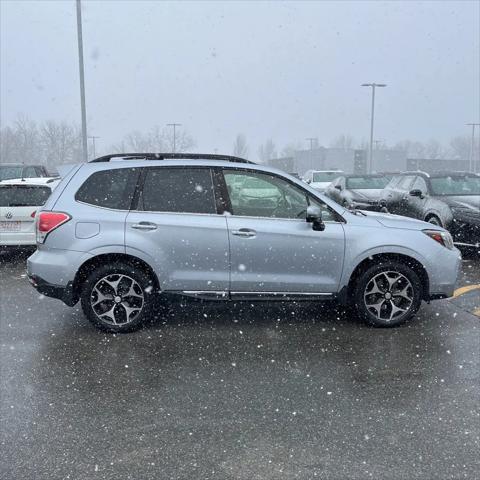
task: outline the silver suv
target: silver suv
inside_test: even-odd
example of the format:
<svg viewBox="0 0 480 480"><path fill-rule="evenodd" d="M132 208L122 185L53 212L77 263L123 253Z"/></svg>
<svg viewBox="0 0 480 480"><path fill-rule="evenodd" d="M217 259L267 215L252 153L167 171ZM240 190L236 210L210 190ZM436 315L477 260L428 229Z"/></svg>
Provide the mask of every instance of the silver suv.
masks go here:
<svg viewBox="0 0 480 480"><path fill-rule="evenodd" d="M453 295L460 264L460 255L447 231L424 222L387 214L346 210L293 176L234 157L217 155L132 153L111 155L72 168L37 215L36 224L38 249L28 260L28 276L33 286L42 294L60 299L70 307L80 301L85 315L98 327L113 333L138 329L160 304L154 300L170 293L219 300L318 300L337 299L341 304L353 306L358 316L374 326L396 326L414 315L422 302Z"/></svg>

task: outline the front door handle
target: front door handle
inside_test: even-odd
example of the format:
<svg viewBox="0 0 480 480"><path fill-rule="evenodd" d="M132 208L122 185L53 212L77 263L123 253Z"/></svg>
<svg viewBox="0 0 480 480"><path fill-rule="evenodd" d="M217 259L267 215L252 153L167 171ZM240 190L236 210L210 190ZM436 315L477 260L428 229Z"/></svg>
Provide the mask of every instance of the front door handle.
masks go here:
<svg viewBox="0 0 480 480"><path fill-rule="evenodd" d="M256 236L256 231L251 229L245 228L241 228L237 230L232 230L232 235L233 235L246 238L251 238Z"/></svg>
<svg viewBox="0 0 480 480"><path fill-rule="evenodd" d="M157 225L155 223L149 222L143 222L145 221L134 224L130 227L133 229L148 231L157 229Z"/></svg>

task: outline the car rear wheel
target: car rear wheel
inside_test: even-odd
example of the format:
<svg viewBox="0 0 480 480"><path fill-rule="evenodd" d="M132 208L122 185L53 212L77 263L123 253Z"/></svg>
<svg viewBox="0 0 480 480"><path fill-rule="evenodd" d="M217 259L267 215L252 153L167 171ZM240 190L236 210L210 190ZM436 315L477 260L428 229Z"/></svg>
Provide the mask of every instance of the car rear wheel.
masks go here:
<svg viewBox="0 0 480 480"><path fill-rule="evenodd" d="M353 287L353 296L356 310L360 317L371 325L378 327L391 327L399 325L410 319L419 309L422 297L422 284L416 272L408 266L396 261L389 261L371 266L361 273Z"/></svg>
<svg viewBox="0 0 480 480"><path fill-rule="evenodd" d="M152 309L153 299L152 291L153 287L151 278L142 270L128 264L119 263L113 266L109 265L101 266L93 271L87 279L83 288L81 296L81 304L85 315L96 327L109 332L119 333L134 331L141 327L148 318Z"/></svg>

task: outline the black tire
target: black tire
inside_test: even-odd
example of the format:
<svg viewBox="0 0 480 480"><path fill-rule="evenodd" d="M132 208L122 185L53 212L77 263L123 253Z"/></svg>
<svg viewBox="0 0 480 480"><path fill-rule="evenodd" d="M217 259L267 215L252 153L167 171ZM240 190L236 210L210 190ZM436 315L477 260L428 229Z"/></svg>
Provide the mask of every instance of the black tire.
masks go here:
<svg viewBox="0 0 480 480"><path fill-rule="evenodd" d="M427 221L427 222L432 224L443 228L443 226L442 222L439 218L435 216L431 216Z"/></svg>
<svg viewBox="0 0 480 480"><path fill-rule="evenodd" d="M83 286L81 294L81 303L84 314L94 326L104 331L114 333L124 333L138 330L150 317L154 301L154 294L153 282L149 275L139 268L126 263L117 263L113 265L102 265L95 269L87 278ZM105 296L105 300L100 300L99 294Z"/></svg>
<svg viewBox="0 0 480 480"><path fill-rule="evenodd" d="M352 287L354 306L359 316L370 325L377 327L395 327L408 321L419 309L422 298L422 283L416 272L406 264L391 260L372 265L363 271L357 279ZM378 293L374 292L376 287ZM406 297L411 297L409 301Z"/></svg>

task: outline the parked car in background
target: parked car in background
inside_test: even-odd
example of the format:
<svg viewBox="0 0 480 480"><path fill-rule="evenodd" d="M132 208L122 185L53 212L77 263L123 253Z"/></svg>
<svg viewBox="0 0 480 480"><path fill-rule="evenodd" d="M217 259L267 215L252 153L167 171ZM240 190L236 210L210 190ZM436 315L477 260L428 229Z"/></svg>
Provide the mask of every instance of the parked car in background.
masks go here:
<svg viewBox="0 0 480 480"><path fill-rule="evenodd" d="M310 170L305 173L303 180L307 183L313 188L321 192L324 192L331 182L336 179L340 175L344 172L340 170Z"/></svg>
<svg viewBox="0 0 480 480"><path fill-rule="evenodd" d="M480 246L480 175L466 172L442 172L431 174L418 171L414 172L407 172L394 176L381 194L381 203L385 205L388 212L419 219L444 228L450 231L454 240L458 245L469 246Z"/></svg>
<svg viewBox="0 0 480 480"><path fill-rule="evenodd" d="M60 180L53 178L33 178L31 179L21 179L7 180L0 182L0 250L5 250L9 248L23 247L36 245L35 225L34 227L36 213L45 203Z"/></svg>
<svg viewBox="0 0 480 480"><path fill-rule="evenodd" d="M230 156L191 154L137 154L109 155L73 168L37 215L37 250L28 260L27 273L32 284L40 293L60 299L71 307L80 301L85 314L96 327L112 332L126 332L138 328L151 317L155 295L177 294L217 300L304 300L319 301L333 299L354 306L360 318L375 326L395 326L411 318L424 301L453 295L459 269L460 256L447 231L427 223L380 213L361 214L347 210L304 183L275 169Z"/></svg>
<svg viewBox="0 0 480 480"><path fill-rule="evenodd" d="M27 165L19 163L0 163L0 181L12 179L28 178L32 178L53 177L58 175L55 169L51 172L43 165Z"/></svg>
<svg viewBox="0 0 480 480"><path fill-rule="evenodd" d="M381 207L379 201L382 190L388 183L388 178L380 174L363 175L355 174L343 174L330 184L324 193L329 197L346 208L379 211Z"/></svg>

